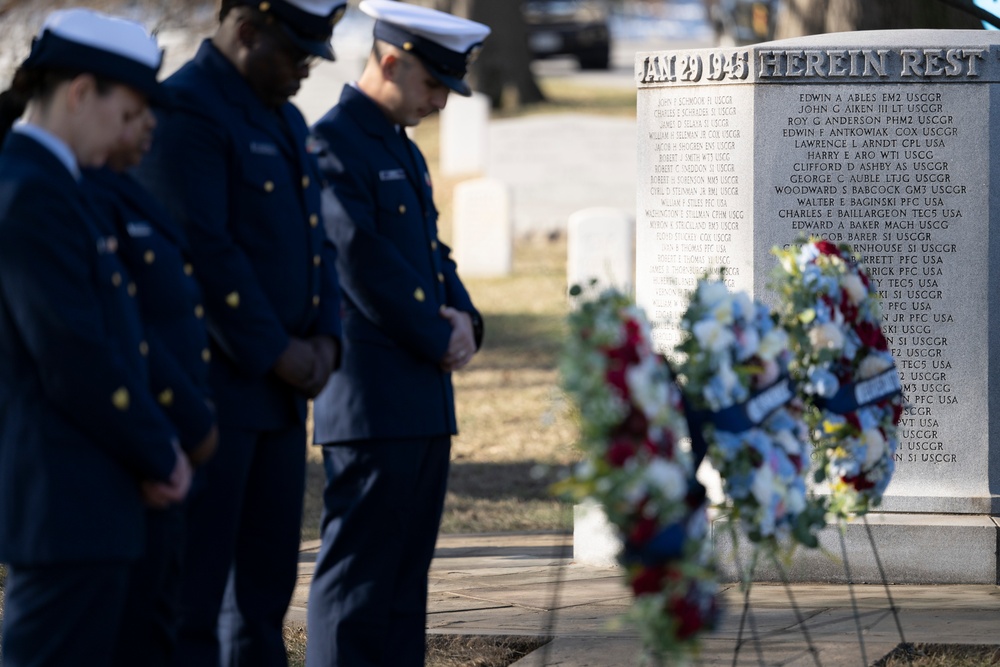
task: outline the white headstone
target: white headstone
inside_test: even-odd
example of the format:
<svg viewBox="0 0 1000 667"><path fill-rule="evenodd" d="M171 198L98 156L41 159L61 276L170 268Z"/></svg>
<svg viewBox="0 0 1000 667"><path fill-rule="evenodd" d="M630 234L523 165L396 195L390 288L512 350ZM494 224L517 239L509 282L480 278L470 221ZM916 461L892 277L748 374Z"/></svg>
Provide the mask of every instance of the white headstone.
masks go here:
<svg viewBox="0 0 1000 667"><path fill-rule="evenodd" d="M453 241L455 258L462 276L492 277L509 275L512 270L513 231L510 188L500 180L483 178L465 181L456 185L454 193L454 218Z"/></svg>
<svg viewBox="0 0 1000 667"><path fill-rule="evenodd" d="M615 208L602 207L580 210L569 217L567 233L568 248L567 265L567 285L586 285L595 279L598 285L617 288L626 293L631 292L634 284L635 266L634 224L632 218L627 212Z"/></svg>
<svg viewBox="0 0 1000 667"><path fill-rule="evenodd" d="M517 234L542 233L565 229L569 215L586 207L610 206L634 213L636 202L636 119L572 114L554 114L497 120L491 124L487 175L504 181L512 187L514 203L514 223Z"/></svg>
<svg viewBox="0 0 1000 667"><path fill-rule="evenodd" d="M441 111L440 124L440 167L442 175L481 174L486 171L487 154L488 150L490 101L488 96L481 93L473 93L471 97L466 98L458 95L451 95L445 108Z"/></svg>

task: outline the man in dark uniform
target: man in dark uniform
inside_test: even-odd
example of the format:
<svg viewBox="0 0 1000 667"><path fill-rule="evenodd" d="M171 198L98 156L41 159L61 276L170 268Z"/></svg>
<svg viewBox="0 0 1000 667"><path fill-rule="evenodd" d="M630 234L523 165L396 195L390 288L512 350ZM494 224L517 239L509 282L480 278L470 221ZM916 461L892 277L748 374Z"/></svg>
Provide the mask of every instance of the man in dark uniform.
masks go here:
<svg viewBox="0 0 1000 667"><path fill-rule="evenodd" d="M457 431L450 373L464 367L478 348L482 333L481 319L458 276L448 248L437 238L437 216L427 164L403 130L444 107L450 90L471 94L463 79L467 64L489 32L486 26L422 7L384 0L364 0L360 8L376 19L373 52L358 82L345 87L339 104L313 127L324 150L320 162L329 186L324 191L324 214L328 232L338 250L338 271L344 291L344 363L314 405L315 443L322 444L327 476L322 543L309 599L307 665L311 667L422 666L424 658L427 579L446 491L451 435Z"/></svg>
<svg viewBox="0 0 1000 667"><path fill-rule="evenodd" d="M157 401L179 434L180 444L194 464L202 464L211 456L217 443L214 410L209 403L207 350L208 340L200 289L185 256L188 247L182 230L169 219L164 208L126 171L140 163L150 145L156 120L149 107L130 121L127 133L111 153L104 168L83 169L84 180L93 203L108 231L119 239L119 252L134 283L146 335L151 387ZM176 506L147 509L145 554L132 568L121 636L116 651L114 666L129 667L140 664L152 667L169 664L176 640L176 599L184 540L183 507Z"/></svg>
<svg viewBox="0 0 1000 667"><path fill-rule="evenodd" d="M295 585L304 482L306 401L320 391L339 362L340 306L334 251L320 223L320 175L308 142L308 129L299 111L290 102L315 57L333 58L329 37L346 4L343 0L223 0L217 34L203 43L195 57L164 83L173 96L173 112L164 115L151 153L140 168L141 179L173 210L189 239L192 264L204 292L211 351L210 380L220 430L219 450L205 468L204 488L191 498L181 591L181 630L175 665L190 667L226 665L285 665L282 624Z"/></svg>

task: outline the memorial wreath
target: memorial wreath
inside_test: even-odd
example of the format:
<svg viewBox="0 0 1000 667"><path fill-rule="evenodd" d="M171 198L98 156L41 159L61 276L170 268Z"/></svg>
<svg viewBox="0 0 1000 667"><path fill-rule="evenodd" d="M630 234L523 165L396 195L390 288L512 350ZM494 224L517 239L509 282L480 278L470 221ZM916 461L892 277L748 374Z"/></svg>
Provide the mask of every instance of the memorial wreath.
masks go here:
<svg viewBox="0 0 1000 667"><path fill-rule="evenodd" d="M739 525L755 545L755 552L787 559L797 543L816 547L815 529L822 525L823 511L807 496L806 477L810 463L810 447L807 431L787 368L790 357L787 334L777 323L768 308L742 293L731 294L722 279L700 279L681 322L682 338L677 350L682 357L677 377L685 396L695 449L701 436L709 461L721 476L731 526Z"/></svg>
<svg viewBox="0 0 1000 667"><path fill-rule="evenodd" d="M894 457L898 441L897 430L904 402L893 356L881 329L881 304L868 274L852 254L850 246L810 238L784 249L772 250L780 262L774 273L773 287L781 297L781 320L789 335L794 357L790 366L791 375L799 382L807 407L807 418L818 455L815 482L828 484L828 510L842 518L852 513L863 513L878 505L894 471Z"/></svg>
<svg viewBox="0 0 1000 667"><path fill-rule="evenodd" d="M575 286L570 293L578 302L569 317L569 334L560 364L563 387L575 406L580 428L580 443L585 456L570 478L557 485L557 490L578 500L589 498L601 504L625 544L619 558L635 597L630 616L636 623L648 653L659 660L683 661L697 652L700 635L714 626L717 614L715 595L717 588L704 488L695 480L681 398L666 361L652 350L649 324L642 310L625 295L610 289L594 296Z"/></svg>

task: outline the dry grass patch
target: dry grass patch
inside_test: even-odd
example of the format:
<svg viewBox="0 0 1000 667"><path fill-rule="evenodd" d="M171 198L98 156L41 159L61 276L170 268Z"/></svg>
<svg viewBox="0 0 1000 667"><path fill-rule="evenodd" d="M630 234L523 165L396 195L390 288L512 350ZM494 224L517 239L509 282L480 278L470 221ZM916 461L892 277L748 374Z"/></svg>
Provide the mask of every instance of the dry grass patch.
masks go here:
<svg viewBox="0 0 1000 667"><path fill-rule="evenodd" d="M507 667L548 642L547 638L499 635L495 636L455 635L432 634L427 637L426 667Z"/></svg>
<svg viewBox="0 0 1000 667"><path fill-rule="evenodd" d="M493 636L430 634L427 638L425 667L507 667L547 643L550 639L528 636L518 636L498 635ZM289 667L304 667L305 661L306 631L302 626L285 626L284 635L289 663Z"/></svg>
<svg viewBox="0 0 1000 667"><path fill-rule="evenodd" d="M982 645L938 644L921 644L899 645L894 651L874 663L874 667L983 667L1000 664L1000 646Z"/></svg>

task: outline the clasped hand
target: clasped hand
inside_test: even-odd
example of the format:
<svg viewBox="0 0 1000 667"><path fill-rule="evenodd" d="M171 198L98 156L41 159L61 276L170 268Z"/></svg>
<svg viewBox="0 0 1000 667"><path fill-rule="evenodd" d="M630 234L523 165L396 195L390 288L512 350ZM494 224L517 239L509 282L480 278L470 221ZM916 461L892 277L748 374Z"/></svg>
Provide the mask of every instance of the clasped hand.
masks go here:
<svg viewBox="0 0 1000 667"><path fill-rule="evenodd" d="M446 372L453 372L464 368L471 360L476 351L476 347L471 316L466 312L442 305L440 312L441 317L447 320L453 328L446 353L440 363L441 368Z"/></svg>
<svg viewBox="0 0 1000 667"><path fill-rule="evenodd" d="M285 351L279 357L274 367L274 371L282 380L291 385L309 398L313 398L321 392L334 369L338 352L338 340L329 336L321 335L304 339L292 337Z"/></svg>

